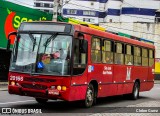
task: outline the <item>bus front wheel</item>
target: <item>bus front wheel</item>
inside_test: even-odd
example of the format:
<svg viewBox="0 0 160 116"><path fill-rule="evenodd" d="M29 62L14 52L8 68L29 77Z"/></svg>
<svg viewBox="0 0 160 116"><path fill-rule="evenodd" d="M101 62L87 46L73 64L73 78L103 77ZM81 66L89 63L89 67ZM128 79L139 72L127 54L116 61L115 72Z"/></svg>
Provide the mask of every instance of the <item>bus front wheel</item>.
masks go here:
<svg viewBox="0 0 160 116"><path fill-rule="evenodd" d="M37 102L42 104L47 102L49 100L47 99L39 98L35 98Z"/></svg>
<svg viewBox="0 0 160 116"><path fill-rule="evenodd" d="M87 90L85 100L85 107L91 107L93 105L94 101L94 95L95 97L94 93L95 94L94 88L92 84L89 84Z"/></svg>

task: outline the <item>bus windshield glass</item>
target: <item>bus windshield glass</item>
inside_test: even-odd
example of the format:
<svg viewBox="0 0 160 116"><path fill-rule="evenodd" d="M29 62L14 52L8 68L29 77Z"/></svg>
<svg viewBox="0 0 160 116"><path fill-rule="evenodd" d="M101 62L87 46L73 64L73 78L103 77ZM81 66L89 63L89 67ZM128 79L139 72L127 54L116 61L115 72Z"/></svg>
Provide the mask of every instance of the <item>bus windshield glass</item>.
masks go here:
<svg viewBox="0 0 160 116"><path fill-rule="evenodd" d="M71 53L72 37L67 35L60 35L56 33L52 34L33 34L23 33L18 35L20 35L20 36L15 45L13 51L11 64L10 69L12 71L28 73L38 73L42 74L61 75L70 75L70 63Z"/></svg>

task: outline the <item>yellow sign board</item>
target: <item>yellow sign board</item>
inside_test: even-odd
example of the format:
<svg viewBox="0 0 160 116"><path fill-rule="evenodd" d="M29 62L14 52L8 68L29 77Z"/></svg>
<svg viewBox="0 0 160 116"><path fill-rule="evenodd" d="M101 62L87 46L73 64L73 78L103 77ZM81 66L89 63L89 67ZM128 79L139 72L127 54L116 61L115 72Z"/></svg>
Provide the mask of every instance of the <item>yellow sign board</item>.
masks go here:
<svg viewBox="0 0 160 116"><path fill-rule="evenodd" d="M156 74L160 74L160 59L156 59L155 62L155 72Z"/></svg>
<svg viewBox="0 0 160 116"><path fill-rule="evenodd" d="M105 31L106 29L102 27L91 24L81 21L70 18L69 17L69 21L68 22L72 24L81 24L86 25L91 28L96 29L101 31Z"/></svg>

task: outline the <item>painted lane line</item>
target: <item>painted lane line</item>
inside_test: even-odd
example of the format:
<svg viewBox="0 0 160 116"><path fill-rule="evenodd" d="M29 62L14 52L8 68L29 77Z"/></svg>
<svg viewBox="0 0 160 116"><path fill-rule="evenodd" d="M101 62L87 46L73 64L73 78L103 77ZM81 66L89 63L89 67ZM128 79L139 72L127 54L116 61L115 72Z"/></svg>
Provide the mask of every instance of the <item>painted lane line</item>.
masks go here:
<svg viewBox="0 0 160 116"><path fill-rule="evenodd" d="M34 100L28 100L24 101L20 101L10 102L0 103L0 105L8 104L21 103L25 102L36 101Z"/></svg>

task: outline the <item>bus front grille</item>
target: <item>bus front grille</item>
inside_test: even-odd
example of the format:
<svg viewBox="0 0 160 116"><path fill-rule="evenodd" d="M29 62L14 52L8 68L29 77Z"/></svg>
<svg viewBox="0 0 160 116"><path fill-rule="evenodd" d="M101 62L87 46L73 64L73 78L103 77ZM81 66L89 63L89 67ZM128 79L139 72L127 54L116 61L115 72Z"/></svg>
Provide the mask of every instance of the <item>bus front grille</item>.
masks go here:
<svg viewBox="0 0 160 116"><path fill-rule="evenodd" d="M41 90L46 90L47 88L47 86L38 84L22 84L20 85L24 88L32 89Z"/></svg>
<svg viewBox="0 0 160 116"><path fill-rule="evenodd" d="M48 79L36 78L30 78L26 77L25 76L24 81L33 82L55 82L57 80L52 79Z"/></svg>

